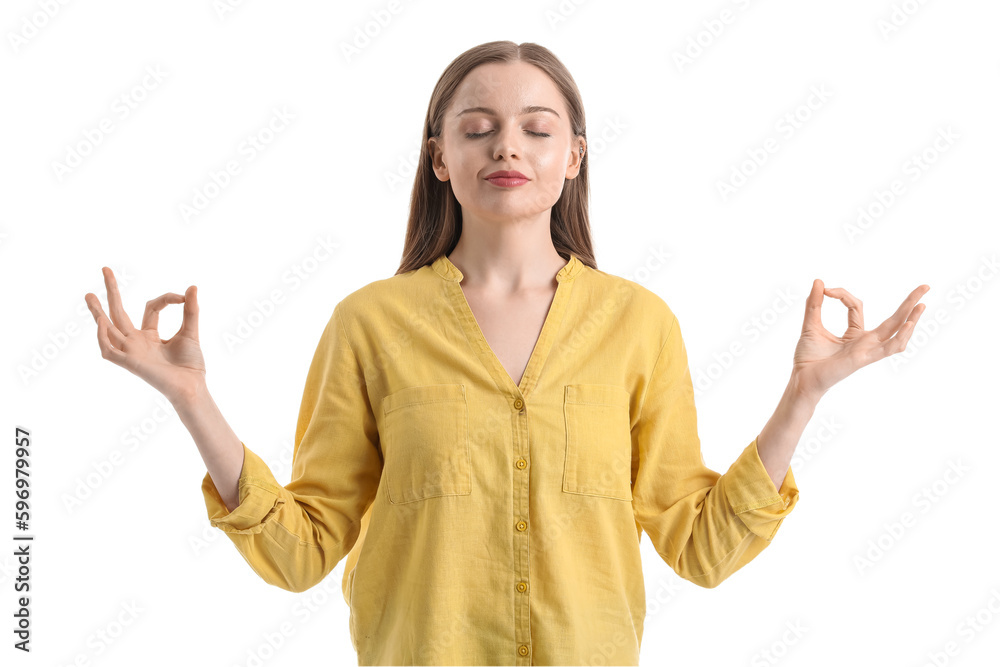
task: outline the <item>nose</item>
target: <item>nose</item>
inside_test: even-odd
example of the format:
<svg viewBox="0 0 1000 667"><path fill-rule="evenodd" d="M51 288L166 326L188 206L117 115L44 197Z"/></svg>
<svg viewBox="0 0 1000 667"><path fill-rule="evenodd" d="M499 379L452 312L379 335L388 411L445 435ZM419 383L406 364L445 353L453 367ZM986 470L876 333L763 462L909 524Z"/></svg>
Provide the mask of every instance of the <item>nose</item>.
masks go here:
<svg viewBox="0 0 1000 667"><path fill-rule="evenodd" d="M519 137L519 130L516 126L512 127L507 125L497 131L493 154L494 159L500 159L516 157L520 157L520 151L516 143L515 137Z"/></svg>

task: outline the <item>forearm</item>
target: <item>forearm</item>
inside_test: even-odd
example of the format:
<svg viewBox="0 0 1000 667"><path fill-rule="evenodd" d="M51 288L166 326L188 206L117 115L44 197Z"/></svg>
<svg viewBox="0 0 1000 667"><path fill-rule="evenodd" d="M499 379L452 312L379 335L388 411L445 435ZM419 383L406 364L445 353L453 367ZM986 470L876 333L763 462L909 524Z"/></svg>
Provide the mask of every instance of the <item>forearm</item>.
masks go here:
<svg viewBox="0 0 1000 667"><path fill-rule="evenodd" d="M196 443L210 475L229 511L233 510L239 505L238 482L244 463L244 449L242 443L223 416L214 400L209 393L206 385L202 383L187 397L173 403L173 407Z"/></svg>
<svg viewBox="0 0 1000 667"><path fill-rule="evenodd" d="M792 457L804 430L815 410L819 397L807 394L800 387L797 376L793 373L775 411L757 437L757 448L759 456L774 484L776 489L780 489L789 468Z"/></svg>

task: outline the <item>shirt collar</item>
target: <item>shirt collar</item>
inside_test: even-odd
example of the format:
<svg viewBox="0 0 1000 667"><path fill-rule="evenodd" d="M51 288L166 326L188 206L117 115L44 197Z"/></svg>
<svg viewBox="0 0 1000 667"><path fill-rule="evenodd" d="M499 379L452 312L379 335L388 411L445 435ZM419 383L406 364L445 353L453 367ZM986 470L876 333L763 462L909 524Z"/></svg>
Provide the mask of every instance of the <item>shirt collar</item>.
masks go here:
<svg viewBox="0 0 1000 667"><path fill-rule="evenodd" d="M465 277L462 273L450 260L446 254L442 254L430 264L433 270L445 280L456 282L460 282ZM557 282L561 282L575 278L586 266L574 253L570 252L570 259L556 275Z"/></svg>

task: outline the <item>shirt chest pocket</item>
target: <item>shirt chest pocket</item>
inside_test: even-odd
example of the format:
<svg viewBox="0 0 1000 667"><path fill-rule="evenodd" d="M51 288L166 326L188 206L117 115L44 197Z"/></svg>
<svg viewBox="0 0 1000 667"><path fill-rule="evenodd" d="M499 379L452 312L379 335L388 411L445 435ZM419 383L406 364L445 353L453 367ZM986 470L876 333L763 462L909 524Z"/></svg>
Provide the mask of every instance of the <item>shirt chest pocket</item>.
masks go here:
<svg viewBox="0 0 1000 667"><path fill-rule="evenodd" d="M564 387L564 411L566 438L565 449L565 461L562 490L569 493L607 497L631 502L631 440L628 390L615 385L591 384L573 384Z"/></svg>
<svg viewBox="0 0 1000 667"><path fill-rule="evenodd" d="M464 384L440 384L408 387L383 398L384 430L382 437L386 483L389 501L393 504L410 503L428 498L471 494L471 465L468 429L468 410Z"/></svg>

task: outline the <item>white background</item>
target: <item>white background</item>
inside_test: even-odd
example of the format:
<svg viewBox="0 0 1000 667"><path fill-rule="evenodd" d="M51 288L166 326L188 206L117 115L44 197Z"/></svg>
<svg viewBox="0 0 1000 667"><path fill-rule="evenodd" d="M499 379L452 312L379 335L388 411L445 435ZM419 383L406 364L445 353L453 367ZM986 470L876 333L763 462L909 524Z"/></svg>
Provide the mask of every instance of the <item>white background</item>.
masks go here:
<svg viewBox="0 0 1000 667"><path fill-rule="evenodd" d="M206 470L190 436L155 389L101 357L83 294L94 291L108 309L101 266L118 274L127 311L137 324L147 299L197 284L209 388L235 432L287 483L295 421L307 368L334 305L346 294L395 272L401 255L413 170L430 92L449 61L471 46L497 39L539 42L564 61L582 90L590 144L592 229L599 269L636 280L661 295L680 317L694 378L710 377L697 398L705 462L722 473L765 424L783 392L813 278L863 299L867 330L889 317L912 289L927 283L926 310L905 352L860 370L826 394L801 439L794 463L801 499L767 550L717 589L703 589L678 578L643 539L648 608L641 663L683 665L924 665L936 651L940 665L981 665L1000 653L1000 578L995 510L997 448L997 175L1000 57L1000 5L990 2L845 1L500 3L402 2L394 15L387 3L55 2L5 1L0 52L0 268L4 294L4 418L11 471L14 426L32 429L32 654L13 650L13 473L2 478L3 664L248 665L286 621L294 631L264 665L356 664L340 582L344 562L317 588L296 595L262 583L220 531L209 526L199 485ZM241 159L242 171L188 222L179 212L229 159ZM277 108L295 116L251 161L239 145L266 126ZM275 289L285 298L239 345L226 341ZM895 180L905 188L859 235L845 231ZM108 118L114 128L67 174L55 168ZM285 279L318 252L320 238L340 245L298 285ZM828 297L822 320L838 336L846 326L846 307ZM164 339L178 330L182 308L170 305L159 317ZM759 168L746 160L771 137L778 147ZM350 58L343 51L366 28L375 35ZM718 188L742 169L749 176L725 198ZM122 94L137 100L125 119L118 112ZM768 323L758 337L746 333L754 319ZM745 352L726 361L723 354L736 341ZM391 16L381 28L371 12ZM927 488L935 502L915 500Z"/></svg>

